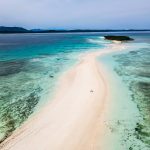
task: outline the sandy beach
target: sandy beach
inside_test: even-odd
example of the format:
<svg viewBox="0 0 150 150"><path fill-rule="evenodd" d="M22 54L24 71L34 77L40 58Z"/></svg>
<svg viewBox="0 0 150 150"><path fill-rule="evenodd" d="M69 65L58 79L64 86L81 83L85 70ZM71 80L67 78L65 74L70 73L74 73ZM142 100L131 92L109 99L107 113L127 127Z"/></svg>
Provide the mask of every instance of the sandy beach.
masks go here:
<svg viewBox="0 0 150 150"><path fill-rule="evenodd" d="M18 129L7 139L1 144L0 149L3 150L96 150L103 149L99 143L105 133L105 126L103 126L103 120L108 117L104 115L107 110L110 100L109 84L105 70L100 62L97 61L97 57L110 53L124 49L124 44L118 43L113 43L108 47L103 50L93 52L89 52L83 55L82 56L79 63L74 67L70 70L66 72L60 80L58 88L55 95L54 99L49 102L40 112L26 122Z"/></svg>

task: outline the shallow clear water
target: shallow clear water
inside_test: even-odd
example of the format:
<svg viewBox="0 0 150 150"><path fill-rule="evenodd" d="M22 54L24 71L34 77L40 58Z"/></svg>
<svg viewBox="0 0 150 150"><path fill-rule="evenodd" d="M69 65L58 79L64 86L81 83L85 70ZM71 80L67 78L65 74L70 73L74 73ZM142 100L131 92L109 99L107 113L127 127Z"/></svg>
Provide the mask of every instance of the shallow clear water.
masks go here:
<svg viewBox="0 0 150 150"><path fill-rule="evenodd" d="M134 49L127 53L113 56L113 57L118 64L119 65L114 68L118 75L122 76L123 80L128 86L132 94L131 93L132 100L136 103L141 115L142 119L141 121L137 123L135 130L135 134L137 138L143 142L150 148L150 43L148 44L146 44L139 48Z"/></svg>
<svg viewBox="0 0 150 150"><path fill-rule="evenodd" d="M150 149L150 34L134 35L133 33L132 37L136 40L134 42L125 44L129 47L125 51L114 53L100 58L100 61L104 63L108 67L107 69L111 72L113 76L111 81L114 86L112 86L112 91L114 91L113 95L117 102L123 104L122 113L120 108L116 108L114 113L117 117L112 121L111 120L110 126L114 127L118 131L118 135L120 134L120 142L125 149L134 150L146 150ZM123 128L122 129L121 133L119 133L119 128ZM121 85L117 83L120 79ZM115 120L117 123L119 119L119 124L115 123ZM133 101L134 107L132 103L130 102ZM113 88L116 86L115 90ZM128 104L127 106L126 108L126 104Z"/></svg>

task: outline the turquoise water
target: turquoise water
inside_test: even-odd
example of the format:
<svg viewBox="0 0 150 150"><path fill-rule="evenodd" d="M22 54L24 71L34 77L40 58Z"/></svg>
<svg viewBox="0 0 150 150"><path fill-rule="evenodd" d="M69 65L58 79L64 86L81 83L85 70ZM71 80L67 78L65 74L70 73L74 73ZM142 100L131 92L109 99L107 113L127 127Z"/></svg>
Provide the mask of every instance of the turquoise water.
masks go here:
<svg viewBox="0 0 150 150"><path fill-rule="evenodd" d="M77 63L81 53L89 51L101 50L105 45L110 44L102 38L105 33L81 33L79 34L16 34L0 35L0 138L1 142L13 133L13 131L17 128L35 112L41 108L45 104L52 99L58 80L62 73ZM110 66L117 75L121 82L127 86L129 94L134 103L138 106L142 120L136 124L134 131L135 137L144 143L148 148L150 145L150 100L150 85L150 75L149 68L150 64L149 60L150 54L149 55L150 49L149 45L150 43L150 33L114 33L117 34L129 35L136 40L134 42L128 43L131 47L122 53L115 53L105 57L104 62L106 66ZM130 150L134 149L132 144ZM113 32L108 34L114 34Z"/></svg>
<svg viewBox="0 0 150 150"><path fill-rule="evenodd" d="M87 51L96 49L104 47L103 41L98 34L15 34L11 35L0 35L0 138L2 142L6 138L18 127L32 114L38 110L52 98L59 77L63 72L76 63L78 59L80 54Z"/></svg>
<svg viewBox="0 0 150 150"><path fill-rule="evenodd" d="M113 85L116 84L117 88L113 89L115 93L114 97L118 103L121 102L125 110L123 112L115 110L118 116L113 120L120 123L118 124L116 123L115 127L113 126L114 122L109 124L118 130L118 134L120 134L120 142L125 149L134 150L146 150L150 149L150 34L141 35L131 35L135 40L134 42L125 44L128 48L126 50L119 52L110 54L99 59L108 67L108 71L114 72L113 75ZM116 82L121 81L121 86ZM129 104L130 98L133 103ZM119 128L121 128L121 133L119 133ZM125 105L128 104L128 107Z"/></svg>

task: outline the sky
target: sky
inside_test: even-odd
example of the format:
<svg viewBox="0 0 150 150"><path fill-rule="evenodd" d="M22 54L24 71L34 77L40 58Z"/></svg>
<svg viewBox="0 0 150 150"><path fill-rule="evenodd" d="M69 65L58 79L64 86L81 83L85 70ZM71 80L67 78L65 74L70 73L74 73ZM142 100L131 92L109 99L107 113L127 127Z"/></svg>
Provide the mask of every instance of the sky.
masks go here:
<svg viewBox="0 0 150 150"><path fill-rule="evenodd" d="M36 28L51 29L150 29L150 0L0 0L0 26L19 26L24 27L28 29Z"/></svg>

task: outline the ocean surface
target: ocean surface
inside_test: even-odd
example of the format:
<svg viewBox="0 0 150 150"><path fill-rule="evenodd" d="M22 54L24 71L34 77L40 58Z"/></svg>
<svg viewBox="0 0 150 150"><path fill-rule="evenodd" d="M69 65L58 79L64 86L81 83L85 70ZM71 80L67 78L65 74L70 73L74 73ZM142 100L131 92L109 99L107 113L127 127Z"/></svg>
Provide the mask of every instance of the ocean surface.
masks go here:
<svg viewBox="0 0 150 150"><path fill-rule="evenodd" d="M68 69L76 63L79 58L80 52L85 52L92 49L96 49L104 47L100 40L99 35L91 34L7 34L5 35L0 35L0 138L2 142L5 139L31 115L37 111L53 97L53 92L56 87L58 79L62 73Z"/></svg>
<svg viewBox="0 0 150 150"><path fill-rule="evenodd" d="M51 100L54 94L59 78L66 70L70 68L78 62L80 55L89 51L101 50L112 42L104 40L103 36L109 33L95 33L53 34L44 33L46 34L12 34L0 35L0 142L4 141L17 128L26 120L39 110ZM136 126L133 133L136 139L143 143L146 148L150 148L150 33L146 32L135 33L110 33L108 34L128 35L135 39L133 42L126 43L130 46L123 52L114 53L99 60L104 62L108 68L110 67L117 77L126 87L130 97L137 106L139 113L140 121L136 122ZM134 150L135 145L130 145L129 150Z"/></svg>

